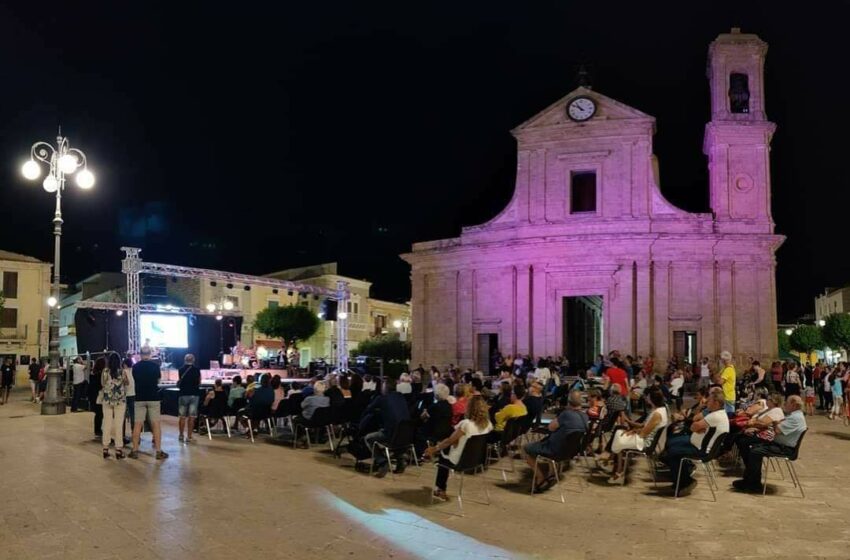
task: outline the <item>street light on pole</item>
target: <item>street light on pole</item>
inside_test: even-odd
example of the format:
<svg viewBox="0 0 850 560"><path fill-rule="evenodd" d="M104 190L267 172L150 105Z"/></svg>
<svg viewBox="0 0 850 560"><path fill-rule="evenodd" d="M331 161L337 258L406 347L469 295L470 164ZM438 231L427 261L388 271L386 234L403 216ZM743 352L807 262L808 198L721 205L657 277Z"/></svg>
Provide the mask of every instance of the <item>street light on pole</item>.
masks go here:
<svg viewBox="0 0 850 560"><path fill-rule="evenodd" d="M62 370L60 366L59 341L59 321L58 302L60 298L60 246L63 222L61 210L61 198L65 185L66 176L75 175L77 186L86 190L94 187L95 177L87 168L86 155L79 149L70 147L67 137L63 137L60 130L54 146L47 142L37 142L32 145L30 158L22 167L22 174L29 180L36 180L41 177L42 167L39 162L47 164L48 172L42 183L44 190L51 194L55 193L56 203L53 221L54 243L54 257L51 295L48 300L50 318L49 365L47 372L47 387L41 410L42 415L65 414L65 403L59 392Z"/></svg>

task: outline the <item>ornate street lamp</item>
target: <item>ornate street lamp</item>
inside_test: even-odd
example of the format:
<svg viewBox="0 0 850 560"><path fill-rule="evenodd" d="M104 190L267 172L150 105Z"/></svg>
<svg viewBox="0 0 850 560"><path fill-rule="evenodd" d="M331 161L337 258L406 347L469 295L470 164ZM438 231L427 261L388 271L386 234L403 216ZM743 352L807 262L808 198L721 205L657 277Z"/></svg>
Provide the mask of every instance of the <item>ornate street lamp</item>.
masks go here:
<svg viewBox="0 0 850 560"><path fill-rule="evenodd" d="M95 177L87 168L86 156L81 150L70 147L67 137L63 137L60 130L54 146L46 142L37 142L32 145L30 159L22 166L22 174L29 180L38 180L43 172L40 162L47 165L48 173L42 183L44 190L51 194L55 193L56 203L53 221L53 229L55 238L54 251L53 278L49 300L50 312L49 368L47 372L47 388L40 412L44 415L65 414L65 403L59 391L62 374L59 349L59 321L58 302L60 298L60 245L62 229L61 197L65 187L66 176L75 175L76 182L79 187L86 190L94 187Z"/></svg>

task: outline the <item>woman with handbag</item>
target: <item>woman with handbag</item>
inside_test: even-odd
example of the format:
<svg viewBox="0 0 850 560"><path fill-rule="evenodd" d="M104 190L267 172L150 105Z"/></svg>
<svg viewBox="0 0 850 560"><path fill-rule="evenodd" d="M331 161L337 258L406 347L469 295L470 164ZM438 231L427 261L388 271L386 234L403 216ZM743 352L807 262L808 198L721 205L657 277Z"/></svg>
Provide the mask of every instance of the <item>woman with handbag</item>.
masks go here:
<svg viewBox="0 0 850 560"><path fill-rule="evenodd" d="M128 377L117 354L113 353L109 356L108 366L101 371L101 383L102 387L99 398L102 407L103 417L103 428L102 437L103 459L109 458L109 450L110 440L114 441L116 459L123 459L123 430L126 408Z"/></svg>

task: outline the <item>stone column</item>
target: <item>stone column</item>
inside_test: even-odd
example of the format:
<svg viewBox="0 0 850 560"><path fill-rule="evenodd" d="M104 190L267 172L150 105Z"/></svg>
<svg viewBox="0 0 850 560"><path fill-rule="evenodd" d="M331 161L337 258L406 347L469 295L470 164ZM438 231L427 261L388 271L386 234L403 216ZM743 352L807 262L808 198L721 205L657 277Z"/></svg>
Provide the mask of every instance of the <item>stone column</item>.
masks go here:
<svg viewBox="0 0 850 560"><path fill-rule="evenodd" d="M516 291L514 317L515 323L516 341L516 345L514 349L514 354L526 354L531 353L532 343L533 329L531 321L532 313L532 302L531 293L532 271L530 265L521 265L516 268Z"/></svg>
<svg viewBox="0 0 850 560"><path fill-rule="evenodd" d="M652 297L651 272L651 263L647 261L637 261L635 265L635 284L634 288L635 298L635 313L636 355L646 356L652 353L653 342L651 334L653 330L651 301Z"/></svg>
<svg viewBox="0 0 850 560"><path fill-rule="evenodd" d="M721 260L716 263L715 315L716 337L720 351L729 350L735 357L736 353L735 334L735 305L734 298L733 265L732 260Z"/></svg>
<svg viewBox="0 0 850 560"><path fill-rule="evenodd" d="M663 364L671 356L670 341L669 312L670 288L669 276L670 272L670 261L653 261L653 321L654 349L655 362Z"/></svg>

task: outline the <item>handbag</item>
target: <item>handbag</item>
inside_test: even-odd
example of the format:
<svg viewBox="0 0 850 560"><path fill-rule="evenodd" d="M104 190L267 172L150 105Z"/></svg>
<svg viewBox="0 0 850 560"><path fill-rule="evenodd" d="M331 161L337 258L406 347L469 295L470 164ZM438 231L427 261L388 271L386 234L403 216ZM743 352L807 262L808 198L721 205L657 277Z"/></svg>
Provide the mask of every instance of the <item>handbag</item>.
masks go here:
<svg viewBox="0 0 850 560"><path fill-rule="evenodd" d="M740 415L742 416L737 416L732 419L731 423L739 428L743 429L747 427L750 418L745 415Z"/></svg>

